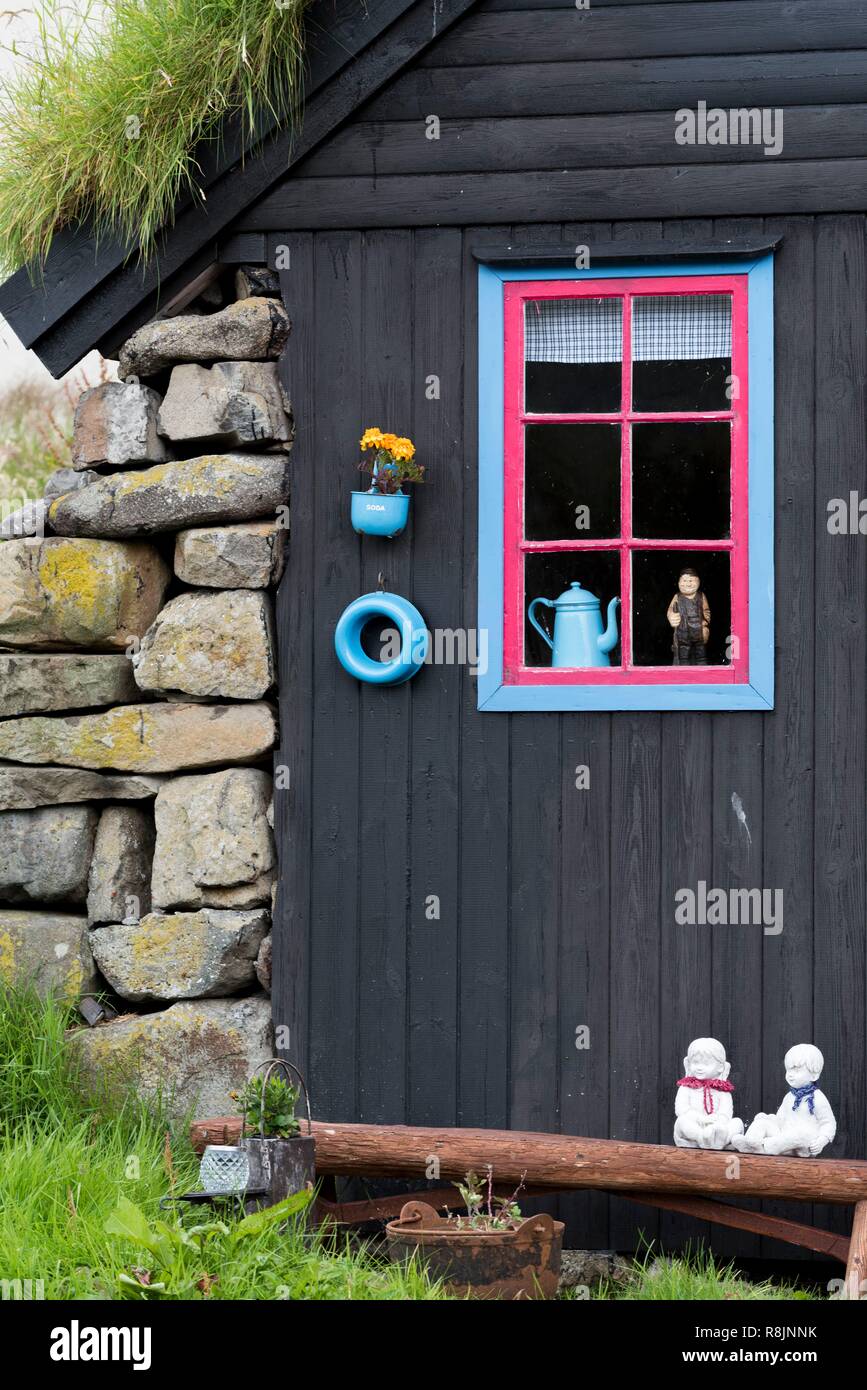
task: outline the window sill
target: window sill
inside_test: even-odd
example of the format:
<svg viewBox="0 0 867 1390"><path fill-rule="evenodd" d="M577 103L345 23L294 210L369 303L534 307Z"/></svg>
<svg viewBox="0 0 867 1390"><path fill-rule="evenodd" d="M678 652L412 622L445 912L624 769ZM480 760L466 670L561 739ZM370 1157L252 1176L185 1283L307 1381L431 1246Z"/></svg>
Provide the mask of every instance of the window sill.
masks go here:
<svg viewBox="0 0 867 1390"><path fill-rule="evenodd" d="M639 685L532 685L484 684L480 677L477 709L487 712L623 711L712 711L773 710L773 689L765 691L752 684L716 684L706 683Z"/></svg>

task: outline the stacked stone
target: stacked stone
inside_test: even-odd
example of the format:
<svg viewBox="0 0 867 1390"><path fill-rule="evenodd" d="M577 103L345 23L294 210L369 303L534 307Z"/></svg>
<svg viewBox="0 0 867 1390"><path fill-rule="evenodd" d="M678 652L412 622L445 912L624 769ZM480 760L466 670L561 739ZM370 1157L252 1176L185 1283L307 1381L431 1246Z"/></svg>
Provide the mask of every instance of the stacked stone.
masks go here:
<svg viewBox="0 0 867 1390"><path fill-rule="evenodd" d="M181 1110L198 1094L200 1107L222 1109L253 1066L270 1054L270 914L275 876L269 762L276 740L273 590L281 575L286 541L291 418L276 366L290 328L274 277L253 268L239 273L240 298L223 310L156 321L137 331L120 352L119 379L85 392L76 410L72 463L49 482L43 507L46 535L0 542L0 974L76 995L110 987L133 1014L74 1034L84 1065L98 1072L134 1051L142 1087L168 1089Z"/></svg>

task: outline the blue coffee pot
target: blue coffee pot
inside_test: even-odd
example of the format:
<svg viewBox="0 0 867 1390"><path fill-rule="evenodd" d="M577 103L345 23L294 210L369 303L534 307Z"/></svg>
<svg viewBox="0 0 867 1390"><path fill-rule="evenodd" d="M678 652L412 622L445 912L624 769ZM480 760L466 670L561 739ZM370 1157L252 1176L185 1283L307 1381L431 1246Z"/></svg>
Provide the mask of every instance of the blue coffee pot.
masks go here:
<svg viewBox="0 0 867 1390"><path fill-rule="evenodd" d="M554 601L544 597L534 598L529 605L528 616L531 623L552 650L552 667L605 667L610 665L609 655L619 638L616 615L616 610L620 602L619 597L612 598L607 608L607 626L603 632L599 599L576 582L572 582L567 590ZM533 613L538 604L555 609L553 641Z"/></svg>

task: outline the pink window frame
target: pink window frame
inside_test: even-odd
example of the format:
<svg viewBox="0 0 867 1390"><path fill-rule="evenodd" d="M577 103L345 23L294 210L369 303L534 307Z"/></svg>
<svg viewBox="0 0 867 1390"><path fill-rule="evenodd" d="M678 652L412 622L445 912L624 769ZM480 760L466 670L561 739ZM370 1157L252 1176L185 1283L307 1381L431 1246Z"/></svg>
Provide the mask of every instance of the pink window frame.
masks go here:
<svg viewBox="0 0 867 1390"><path fill-rule="evenodd" d="M504 283L504 560L504 682L511 685L746 683L748 679L749 628L748 485L748 311L746 274L617 279L516 281ZM732 295L732 375L737 385L730 411L642 412L632 410L631 322L633 298L643 295L690 295L700 293ZM716 421L731 423L731 535L726 540L643 540L632 533L631 428L634 423ZM632 665L632 552L652 549L725 552L730 553L731 631L738 637L731 665L703 667L641 666ZM530 423L618 423L621 428L621 526L619 539L535 541L524 540L524 427ZM622 299L622 385L620 410L612 413L536 414L524 410L524 304L529 300L575 297ZM528 667L524 663L524 630L525 612L524 561L526 554L595 551L620 551L622 665L599 668Z"/></svg>

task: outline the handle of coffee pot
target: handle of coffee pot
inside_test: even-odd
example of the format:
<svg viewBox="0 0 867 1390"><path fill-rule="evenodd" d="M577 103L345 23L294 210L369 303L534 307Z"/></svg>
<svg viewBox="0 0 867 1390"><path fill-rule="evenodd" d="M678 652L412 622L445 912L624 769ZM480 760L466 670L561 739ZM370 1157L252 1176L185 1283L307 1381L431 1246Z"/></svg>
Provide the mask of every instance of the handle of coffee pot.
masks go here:
<svg viewBox="0 0 867 1390"><path fill-rule="evenodd" d="M549 647L553 652L553 641L534 615L534 609L537 605L541 604L551 608L555 606L553 601L544 597L539 597L530 602L528 613L528 617L530 622L543 638Z"/></svg>

